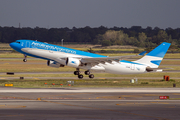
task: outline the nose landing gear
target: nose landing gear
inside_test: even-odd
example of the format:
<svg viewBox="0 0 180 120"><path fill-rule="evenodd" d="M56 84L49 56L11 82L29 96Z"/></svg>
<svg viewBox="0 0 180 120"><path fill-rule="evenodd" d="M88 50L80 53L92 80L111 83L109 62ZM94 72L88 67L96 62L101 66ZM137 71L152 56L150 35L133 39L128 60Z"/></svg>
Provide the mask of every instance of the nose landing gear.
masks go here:
<svg viewBox="0 0 180 120"><path fill-rule="evenodd" d="M27 62L27 55L24 54L24 57L23 62Z"/></svg>

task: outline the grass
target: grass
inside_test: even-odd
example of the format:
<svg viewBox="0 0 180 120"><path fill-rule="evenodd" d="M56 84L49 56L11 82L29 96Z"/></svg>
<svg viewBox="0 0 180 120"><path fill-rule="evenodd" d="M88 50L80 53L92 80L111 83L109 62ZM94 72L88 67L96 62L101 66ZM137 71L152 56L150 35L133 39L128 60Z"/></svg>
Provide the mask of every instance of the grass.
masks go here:
<svg viewBox="0 0 180 120"><path fill-rule="evenodd" d="M153 79L151 79L147 80L142 78L138 80L138 83L134 84L130 83L130 80L125 78L126 79L119 79L115 80L109 79L99 79L77 80L71 80L75 82L75 85L72 87L145 87L143 88L150 87L172 87L172 83L176 83L176 87L180 87L180 74L178 73L167 72L168 73L148 73L144 74L128 75L121 75L105 73L96 73L94 72L95 77L103 77L101 78L108 77L133 77L131 78L138 77L148 77ZM0 72L54 72L71 71L72 73L76 69L71 67L55 68L49 67L46 65L47 61L46 60L36 59L29 59L27 63L22 62L22 60L12 59L0 59ZM54 80L52 79L48 80L46 79L42 80L28 79L30 80L27 79L23 80L10 80L12 81L5 80L1 80L0 82L0 86L4 86L5 83L13 83L14 87L31 88L41 88L54 87L50 84L54 83L57 84L65 84L63 85L67 87L67 80ZM174 60L164 60L162 61L161 65L165 65L161 67L170 68L174 68L171 70L180 70L180 67L175 65L180 65L180 61L179 60L175 60L176 59L180 58L180 53L176 54L168 54L170 53L166 54L165 58L169 58L174 59ZM16 74L12 76L8 75L0 75L0 77L52 77L74 77L74 75L73 74L28 74L16 75ZM0 54L0 58L22 58L23 60L23 55L19 53L2 53L4 54ZM162 77L162 80L164 75L169 75L171 79L171 77L176 78L174 77L179 78L168 82L167 81L159 80L154 80L153 78L158 77ZM111 56L112 56L133 55L131 54L104 54L102 55ZM46 81L48 84L47 86L43 86ZM59 85L55 85L55 87L62 87ZM149 83L147 84L144 83Z"/></svg>
<svg viewBox="0 0 180 120"><path fill-rule="evenodd" d="M180 60L164 60L160 63L163 65L180 65Z"/></svg>
<svg viewBox="0 0 180 120"><path fill-rule="evenodd" d="M66 67L60 68L55 68L47 66L46 62L48 61L44 61L38 60L40 61L32 60L31 61L31 62L24 63L20 61L15 60L13 61L6 61L2 63L3 62L0 62L0 66L1 66L0 72L53 72L57 71L55 72L66 71L74 71L75 69L75 68L64 66Z"/></svg>
<svg viewBox="0 0 180 120"><path fill-rule="evenodd" d="M174 82L176 85L176 87L180 87L180 80L176 80L175 82L158 80L155 81L151 80L138 80L138 82L133 84L134 83L130 83L130 80L125 79L121 80L116 80L108 79L104 80L100 79L82 80L55 80L51 79L49 80L43 79L45 80L13 80L9 81L1 80L0 82L0 86L4 86L6 84L12 84L15 86L13 87L30 88L45 88L62 87L60 84L63 84L63 87L67 87L68 83L67 81L74 81L74 85L71 86L74 87L119 87L125 88L134 87L132 88L137 87L144 88L159 87L157 88L173 87ZM51 84L53 83L57 84L54 86ZM143 83L149 83L147 84L141 84ZM47 83L47 85L43 84L46 83Z"/></svg>
<svg viewBox="0 0 180 120"><path fill-rule="evenodd" d="M55 68L47 66L47 62L46 60L36 59L29 59L28 62L24 63L21 59L0 59L0 72L62 72L62 71L66 72L71 71L73 72L75 69L76 68L69 67L67 66L59 68ZM167 69L170 70L180 70L180 67L175 65L180 65L180 61L178 60L166 60L162 61L162 62L160 66L162 68L173 68L171 69ZM162 65L164 66L161 66ZM169 66L166 66L167 65Z"/></svg>
<svg viewBox="0 0 180 120"><path fill-rule="evenodd" d="M101 77L103 79L106 77L120 77L124 78L122 77L127 78L125 77L135 78L135 77L143 79L145 77L152 78L150 79L156 78L154 79L161 77L162 77L163 80L163 76L166 75L170 76L171 79L171 77L175 78L179 78L180 81L180 74L178 73L168 72L170 73L166 72L168 73L152 73L138 74L122 75L117 74L103 73L96 73L94 74L95 78L97 77ZM71 73L69 74L59 73L61 74L23 74L7 75L0 75L0 77L75 77L73 73L73 71L71 75Z"/></svg>
<svg viewBox="0 0 180 120"><path fill-rule="evenodd" d="M23 54L19 53L0 53L0 58L23 58L24 57Z"/></svg>

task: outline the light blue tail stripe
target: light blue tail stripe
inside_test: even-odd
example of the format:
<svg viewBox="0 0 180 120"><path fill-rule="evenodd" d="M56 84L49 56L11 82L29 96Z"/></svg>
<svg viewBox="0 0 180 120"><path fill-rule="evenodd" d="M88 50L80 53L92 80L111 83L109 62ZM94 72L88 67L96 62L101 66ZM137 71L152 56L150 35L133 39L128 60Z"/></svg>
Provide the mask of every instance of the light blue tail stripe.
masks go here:
<svg viewBox="0 0 180 120"><path fill-rule="evenodd" d="M161 60L154 60L150 61L150 62L159 66L161 62Z"/></svg>
<svg viewBox="0 0 180 120"><path fill-rule="evenodd" d="M159 57L163 58L169 48L171 44L166 42L164 42L146 55L150 56Z"/></svg>

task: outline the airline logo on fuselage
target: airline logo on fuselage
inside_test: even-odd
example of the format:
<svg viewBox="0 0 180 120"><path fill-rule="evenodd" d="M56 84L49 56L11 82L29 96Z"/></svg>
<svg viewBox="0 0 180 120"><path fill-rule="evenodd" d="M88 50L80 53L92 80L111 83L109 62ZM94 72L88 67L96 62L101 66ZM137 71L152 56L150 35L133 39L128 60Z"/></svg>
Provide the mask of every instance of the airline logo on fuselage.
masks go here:
<svg viewBox="0 0 180 120"><path fill-rule="evenodd" d="M77 64L75 63L77 62L73 61L70 63Z"/></svg>
<svg viewBox="0 0 180 120"><path fill-rule="evenodd" d="M59 46L54 46L47 44L40 43L32 42L31 47L33 48L37 48L42 49L55 51L68 53L75 54L76 54L76 51L71 50L58 47Z"/></svg>

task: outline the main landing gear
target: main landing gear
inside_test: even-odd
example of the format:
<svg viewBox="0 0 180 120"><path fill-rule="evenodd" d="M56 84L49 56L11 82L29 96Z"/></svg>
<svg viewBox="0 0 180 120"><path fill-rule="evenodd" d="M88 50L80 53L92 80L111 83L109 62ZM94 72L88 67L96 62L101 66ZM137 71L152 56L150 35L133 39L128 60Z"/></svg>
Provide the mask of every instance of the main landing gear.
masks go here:
<svg viewBox="0 0 180 120"><path fill-rule="evenodd" d="M78 78L81 79L83 78L83 76L80 72L78 67L75 72L74 70L74 75L78 75ZM84 72L86 74L84 75L89 75L89 78L94 78L94 75L89 73L91 72L88 70Z"/></svg>
<svg viewBox="0 0 180 120"><path fill-rule="evenodd" d="M23 62L27 62L27 55L24 54L24 57Z"/></svg>

